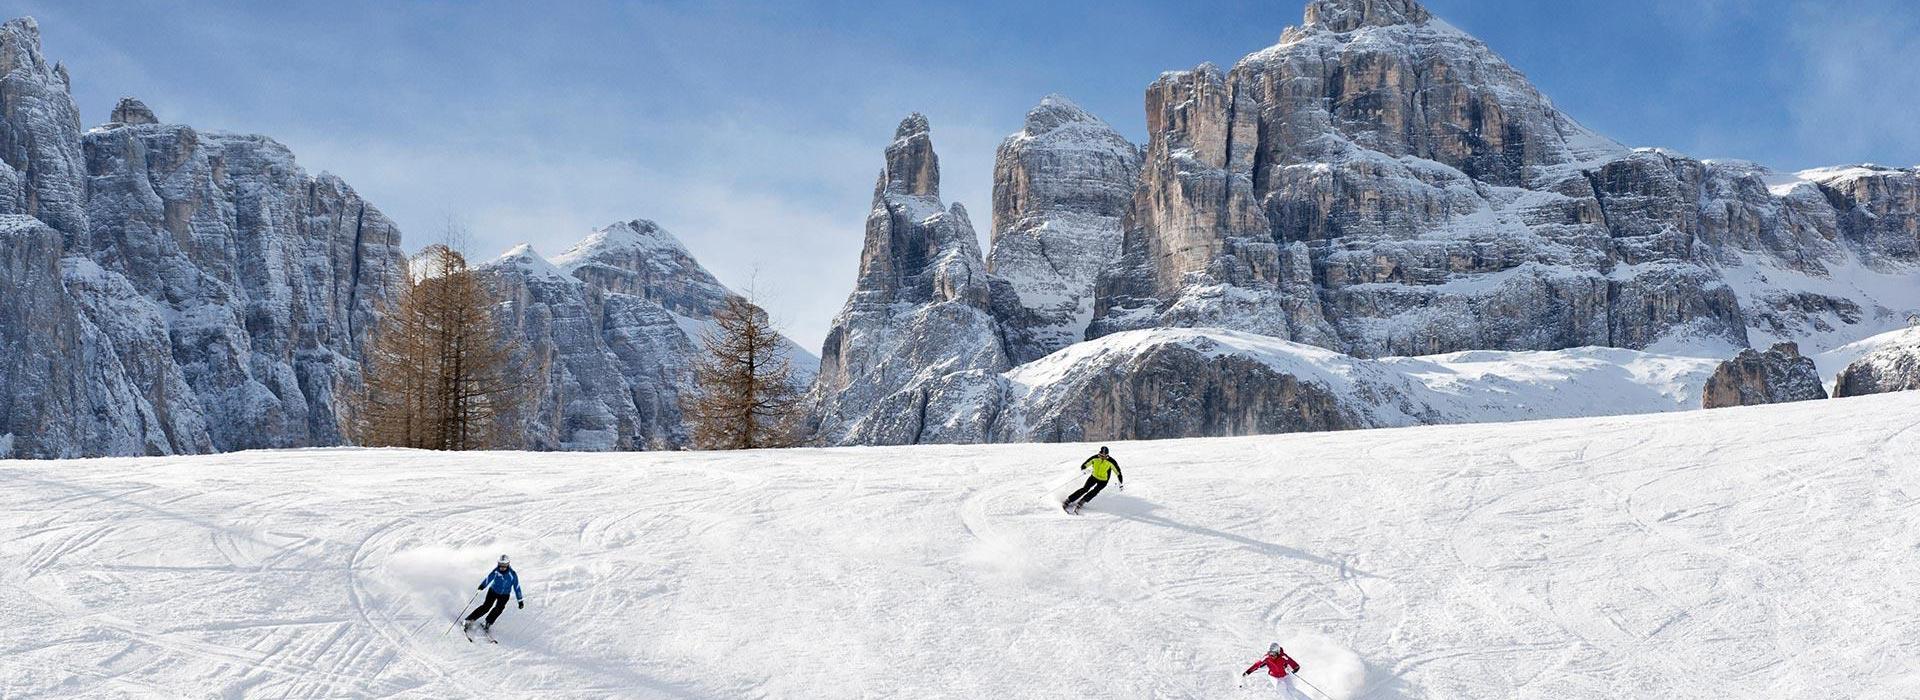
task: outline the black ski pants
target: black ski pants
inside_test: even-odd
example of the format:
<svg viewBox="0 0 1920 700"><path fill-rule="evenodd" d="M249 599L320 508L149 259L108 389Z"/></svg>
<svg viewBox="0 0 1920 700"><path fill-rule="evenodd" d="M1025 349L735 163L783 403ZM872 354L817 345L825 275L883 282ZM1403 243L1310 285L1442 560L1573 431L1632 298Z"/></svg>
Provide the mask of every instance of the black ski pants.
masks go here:
<svg viewBox="0 0 1920 700"><path fill-rule="evenodd" d="M1085 484L1069 496L1065 503L1071 504L1077 502L1084 504L1091 500L1106 486L1107 482L1090 475Z"/></svg>
<svg viewBox="0 0 1920 700"><path fill-rule="evenodd" d="M466 617L469 622L486 615L485 622L488 626L492 625L506 608L509 596L505 594L488 591L485 600Z"/></svg>

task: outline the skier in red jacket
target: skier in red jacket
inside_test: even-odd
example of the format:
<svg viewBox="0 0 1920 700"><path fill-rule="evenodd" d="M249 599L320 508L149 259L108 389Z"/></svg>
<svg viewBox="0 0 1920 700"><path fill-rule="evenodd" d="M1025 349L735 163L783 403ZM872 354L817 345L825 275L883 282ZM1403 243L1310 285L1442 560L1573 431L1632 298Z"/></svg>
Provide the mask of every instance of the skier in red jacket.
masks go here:
<svg viewBox="0 0 1920 700"><path fill-rule="evenodd" d="M1271 645L1266 656L1249 667L1243 674L1243 678L1264 667L1267 669L1272 685L1282 698L1299 698L1303 700L1311 700L1292 685L1294 680L1290 675L1300 670L1299 663L1287 655L1277 642Z"/></svg>

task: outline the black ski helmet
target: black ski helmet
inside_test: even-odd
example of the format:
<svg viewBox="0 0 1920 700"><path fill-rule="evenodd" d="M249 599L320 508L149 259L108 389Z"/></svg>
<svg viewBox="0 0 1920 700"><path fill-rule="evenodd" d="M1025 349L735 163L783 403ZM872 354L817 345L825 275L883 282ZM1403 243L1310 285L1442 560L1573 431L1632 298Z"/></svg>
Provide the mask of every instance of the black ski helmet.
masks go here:
<svg viewBox="0 0 1920 700"><path fill-rule="evenodd" d="M1101 454L1108 454L1109 450L1107 446L1101 446L1098 451Z"/></svg>

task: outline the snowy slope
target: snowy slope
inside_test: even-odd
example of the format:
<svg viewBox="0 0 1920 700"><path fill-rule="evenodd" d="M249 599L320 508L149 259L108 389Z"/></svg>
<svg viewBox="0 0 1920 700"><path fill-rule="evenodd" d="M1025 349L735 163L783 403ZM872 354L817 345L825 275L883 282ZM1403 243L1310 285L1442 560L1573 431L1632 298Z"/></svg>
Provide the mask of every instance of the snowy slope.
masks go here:
<svg viewBox="0 0 1920 700"><path fill-rule="evenodd" d="M1062 422L1073 428L1111 425L1114 405L1144 393L1150 398L1134 412L1160 415L1163 422L1175 420L1163 414L1181 410L1180 404L1150 402L1163 394L1211 393L1222 384L1275 384L1282 375L1325 390L1328 406L1304 396L1278 408L1283 413L1325 409L1348 416L1332 425L1299 426L1274 432L1530 420L1693 410L1700 408L1702 388L1722 360L1667 355L1616 348L1587 347L1534 352L1474 351L1419 357L1359 358L1315 346L1219 328L1163 328L1121 332L1073 345L1004 373L1009 396L997 409L1001 441L1053 441ZM1272 370L1270 375L1235 374L1210 384L1187 380L1215 371L1222 358L1250 361ZM1148 383L1167 379L1178 388L1132 391L1133 382ZM1205 436L1199 427L1185 433L1129 434L1144 437ZM1213 403L1204 409L1217 414L1233 414L1233 407ZM1245 407L1240 412L1253 415L1277 408ZM1069 435L1098 437L1098 428Z"/></svg>
<svg viewBox="0 0 1920 700"><path fill-rule="evenodd" d="M1823 382L1830 392L1834 387L1836 377L1855 361L1882 349L1906 346L1920 346L1920 325L1894 330L1857 341L1812 356L1816 363Z"/></svg>
<svg viewBox="0 0 1920 700"><path fill-rule="evenodd" d="M351 450L252 452L196 457L0 463L0 586L11 592L0 616L0 696L598 697L1241 698L1232 678L1276 638L1306 664L1305 677L1337 698L1603 698L1913 697L1920 693L1920 471L1920 393L1680 414L1115 445L1131 488L1106 493L1077 519L1051 505L1090 445L855 448L721 454L454 454ZM528 589L528 608L505 613L498 646L468 645L446 622L499 552L513 553Z"/></svg>

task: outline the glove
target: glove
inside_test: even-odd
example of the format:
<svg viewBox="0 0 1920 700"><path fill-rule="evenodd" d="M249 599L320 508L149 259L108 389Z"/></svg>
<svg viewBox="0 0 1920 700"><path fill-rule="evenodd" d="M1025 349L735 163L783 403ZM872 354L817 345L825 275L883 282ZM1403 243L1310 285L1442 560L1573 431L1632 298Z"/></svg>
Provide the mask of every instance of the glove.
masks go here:
<svg viewBox="0 0 1920 700"><path fill-rule="evenodd" d="M479 586L477 586L476 590L482 590L486 587L484 583Z"/></svg>
<svg viewBox="0 0 1920 700"><path fill-rule="evenodd" d="M517 607L520 609L524 609L524 600L519 600L521 601L517 601Z"/></svg>
<svg viewBox="0 0 1920 700"><path fill-rule="evenodd" d="M1118 483L1117 486L1118 489L1124 491L1125 488L1124 483Z"/></svg>

